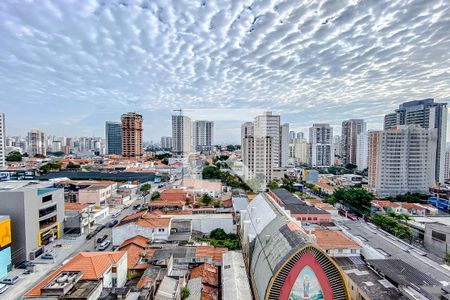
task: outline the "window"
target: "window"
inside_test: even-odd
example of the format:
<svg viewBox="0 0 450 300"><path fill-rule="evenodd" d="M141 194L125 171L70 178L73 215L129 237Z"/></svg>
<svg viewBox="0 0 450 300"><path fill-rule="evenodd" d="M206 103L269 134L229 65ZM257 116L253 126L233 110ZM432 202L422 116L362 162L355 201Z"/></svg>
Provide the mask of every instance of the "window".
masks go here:
<svg viewBox="0 0 450 300"><path fill-rule="evenodd" d="M163 232L166 230L163 228L158 228L158 232Z"/></svg>
<svg viewBox="0 0 450 300"><path fill-rule="evenodd" d="M356 249L351 249L351 254L356 254Z"/></svg>
<svg viewBox="0 0 450 300"><path fill-rule="evenodd" d="M117 278L112 278L112 286L115 287L117 286Z"/></svg>
<svg viewBox="0 0 450 300"><path fill-rule="evenodd" d="M112 267L112 273L117 273L117 267Z"/></svg>
<svg viewBox="0 0 450 300"><path fill-rule="evenodd" d="M432 231L432 238L435 240L437 240L445 242L446 240L446 235L440 232L434 231Z"/></svg>
<svg viewBox="0 0 450 300"><path fill-rule="evenodd" d="M52 194L45 196L42 198L42 202L44 203L47 202L52 201Z"/></svg>

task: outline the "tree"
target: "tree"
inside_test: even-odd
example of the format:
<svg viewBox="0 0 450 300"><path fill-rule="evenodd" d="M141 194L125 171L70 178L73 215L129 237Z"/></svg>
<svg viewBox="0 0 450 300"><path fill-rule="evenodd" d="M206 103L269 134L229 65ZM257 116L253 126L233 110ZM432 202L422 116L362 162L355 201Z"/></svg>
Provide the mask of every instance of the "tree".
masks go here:
<svg viewBox="0 0 450 300"><path fill-rule="evenodd" d="M221 175L221 172L219 168L215 166L209 165L211 166L206 166L202 171L202 178L205 179L220 179Z"/></svg>
<svg viewBox="0 0 450 300"><path fill-rule="evenodd" d="M209 194L205 193L205 195L204 193L201 199L201 202L206 205L210 205L213 199L212 198Z"/></svg>
<svg viewBox="0 0 450 300"><path fill-rule="evenodd" d="M58 162L49 162L45 164L40 166L39 170L44 174L50 172L48 171L56 170L60 170L61 168L61 164Z"/></svg>
<svg viewBox="0 0 450 300"><path fill-rule="evenodd" d="M183 300L189 297L190 293L190 291L187 287L183 287L182 289L181 287L181 299L183 299Z"/></svg>
<svg viewBox="0 0 450 300"><path fill-rule="evenodd" d="M221 240L225 240L227 238L227 234L225 232L222 228L217 228L213 230L212 230L209 236L212 239Z"/></svg>
<svg viewBox="0 0 450 300"><path fill-rule="evenodd" d="M146 184L141 185L140 189L140 193L141 191L143 195L148 195L151 189L151 185L148 183L144 183Z"/></svg>
<svg viewBox="0 0 450 300"><path fill-rule="evenodd" d="M161 161L162 164L168 165L169 163L169 162L168 158L163 158Z"/></svg>
<svg viewBox="0 0 450 300"><path fill-rule="evenodd" d="M22 161L22 154L18 151L13 151L9 153L6 158L6 161L11 162L18 162Z"/></svg>
<svg viewBox="0 0 450 300"><path fill-rule="evenodd" d="M80 167L80 165L78 164L76 164L70 161L67 165L66 168L69 169L79 169Z"/></svg>
<svg viewBox="0 0 450 300"><path fill-rule="evenodd" d="M151 196L151 200L155 200L160 198L160 193L158 191L154 191Z"/></svg>
<svg viewBox="0 0 450 300"><path fill-rule="evenodd" d="M444 263L447 263L445 264L450 265L450 252L448 252L446 251L444 258Z"/></svg>
<svg viewBox="0 0 450 300"><path fill-rule="evenodd" d="M267 187L268 188L272 190L273 189L275 189L279 187L277 182L273 180L272 180L268 182Z"/></svg>
<svg viewBox="0 0 450 300"><path fill-rule="evenodd" d="M374 199L374 195L363 188L358 188L353 187L349 188L337 188L329 199L330 203L334 203L339 202L352 209L357 211L362 214L369 214L371 205L371 201Z"/></svg>

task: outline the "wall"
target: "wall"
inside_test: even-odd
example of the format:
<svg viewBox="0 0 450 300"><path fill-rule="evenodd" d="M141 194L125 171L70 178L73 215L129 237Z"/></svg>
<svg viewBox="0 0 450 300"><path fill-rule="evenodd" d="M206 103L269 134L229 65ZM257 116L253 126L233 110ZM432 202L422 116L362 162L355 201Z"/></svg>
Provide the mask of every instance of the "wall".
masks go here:
<svg viewBox="0 0 450 300"><path fill-rule="evenodd" d="M121 245L123 242L131 237L138 235L141 235L147 238L152 239L168 240L170 232L170 225L168 228L164 228L164 232L161 233L157 232L157 228L146 227L138 226L133 223L129 223L124 225L113 227L112 232L112 242L114 246Z"/></svg>
<svg viewBox="0 0 450 300"><path fill-rule="evenodd" d="M93 203L97 205L101 205L101 203L104 203L107 199L111 198L111 187L110 185L104 188L94 189L92 189L92 190L88 188L79 190L79 203Z"/></svg>
<svg viewBox="0 0 450 300"><path fill-rule="evenodd" d="M291 214L292 217L302 222L315 223L326 222L330 222L331 220L331 214Z"/></svg>
<svg viewBox="0 0 450 300"><path fill-rule="evenodd" d="M202 233L206 235L209 235L211 231L217 228L221 228L222 229L227 233L236 233L236 230L234 225L233 224L233 219L231 218L225 218L221 219L217 218L208 219L206 215L205 218L199 219L193 219L192 222L192 230L201 232Z"/></svg>
<svg viewBox="0 0 450 300"><path fill-rule="evenodd" d="M450 252L450 226L446 226L441 224L426 224L425 227L424 244L426 249L432 253L442 258L445 256L446 251ZM434 231L445 235L446 242L433 237L431 232Z"/></svg>
<svg viewBox="0 0 450 300"><path fill-rule="evenodd" d="M125 286L127 279L127 272L128 268L127 263L127 254L126 254L118 261L117 266L117 287L121 287Z"/></svg>

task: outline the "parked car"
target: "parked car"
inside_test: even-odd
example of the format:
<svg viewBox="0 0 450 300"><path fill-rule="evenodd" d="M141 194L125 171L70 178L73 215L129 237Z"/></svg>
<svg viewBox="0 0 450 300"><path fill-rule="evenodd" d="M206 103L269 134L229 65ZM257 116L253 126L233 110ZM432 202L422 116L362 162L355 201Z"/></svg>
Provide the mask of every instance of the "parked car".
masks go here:
<svg viewBox="0 0 450 300"><path fill-rule="evenodd" d="M87 240L89 240L93 238L96 234L98 232L93 231L95 232L90 232L86 237Z"/></svg>
<svg viewBox="0 0 450 300"><path fill-rule="evenodd" d="M6 277L1 280L0 279L0 283L6 284L8 285L12 285L16 283L19 278L19 277L15 275L11 275Z"/></svg>
<svg viewBox="0 0 450 300"><path fill-rule="evenodd" d="M97 243L101 243L107 239L108 237L108 235L106 234L104 235L103 236L98 238L97 241Z"/></svg>
<svg viewBox="0 0 450 300"><path fill-rule="evenodd" d="M96 233L100 232L102 230L107 226L104 225L99 225L95 230Z"/></svg>
<svg viewBox="0 0 450 300"><path fill-rule="evenodd" d="M116 212L111 215L113 219L114 218L117 218L120 214L120 212Z"/></svg>
<svg viewBox="0 0 450 300"><path fill-rule="evenodd" d="M26 269L30 267L34 267L36 265L32 262L28 261L25 261L16 266L17 268L22 269Z"/></svg>
<svg viewBox="0 0 450 300"><path fill-rule="evenodd" d="M104 251L109 246L111 242L108 240L106 240L101 243L101 244L97 246L97 250L102 251Z"/></svg>
<svg viewBox="0 0 450 300"><path fill-rule="evenodd" d="M114 227L117 223L118 225L118 220L114 219L115 220L111 220L108 224L107 227L111 228Z"/></svg>
<svg viewBox="0 0 450 300"><path fill-rule="evenodd" d="M9 287L5 284L0 284L0 294L3 294L8 288Z"/></svg>
<svg viewBox="0 0 450 300"><path fill-rule="evenodd" d="M50 252L46 252L48 253L45 253L41 255L41 259L54 259L55 257L56 256L52 253Z"/></svg>
<svg viewBox="0 0 450 300"><path fill-rule="evenodd" d="M134 210L138 210L141 209L141 204L136 204L138 205L134 205L133 208Z"/></svg>

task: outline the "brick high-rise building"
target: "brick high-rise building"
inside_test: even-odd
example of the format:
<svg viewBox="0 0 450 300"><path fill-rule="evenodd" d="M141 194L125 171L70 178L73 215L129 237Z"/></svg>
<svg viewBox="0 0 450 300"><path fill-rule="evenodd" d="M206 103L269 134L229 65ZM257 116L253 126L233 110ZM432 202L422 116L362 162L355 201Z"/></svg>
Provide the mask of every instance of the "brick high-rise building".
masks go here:
<svg viewBox="0 0 450 300"><path fill-rule="evenodd" d="M121 116L122 130L122 156L132 158L138 158L142 157L143 153L142 141L143 123L143 119L142 115L132 112L130 112Z"/></svg>

